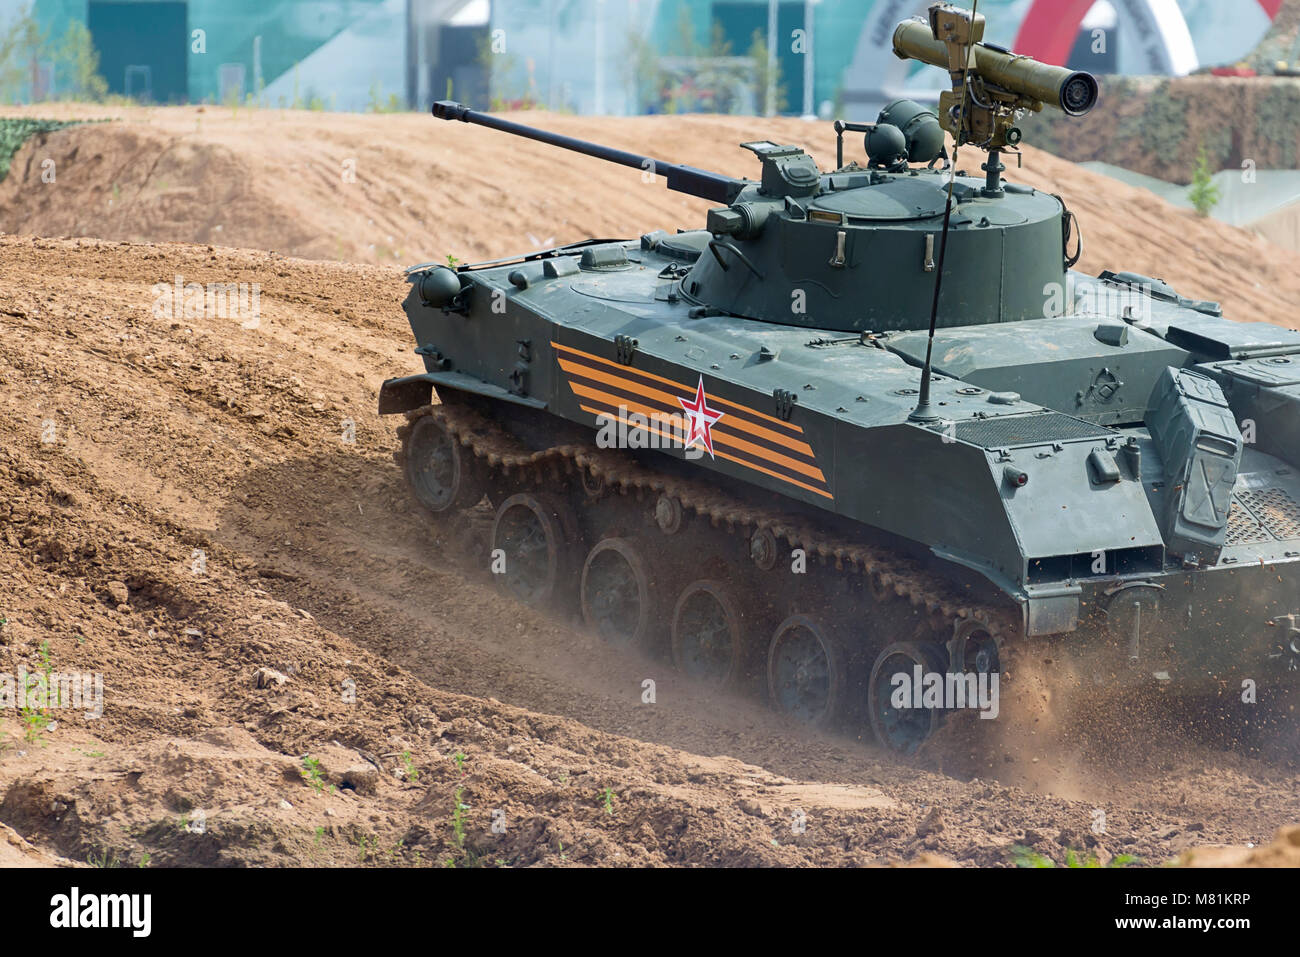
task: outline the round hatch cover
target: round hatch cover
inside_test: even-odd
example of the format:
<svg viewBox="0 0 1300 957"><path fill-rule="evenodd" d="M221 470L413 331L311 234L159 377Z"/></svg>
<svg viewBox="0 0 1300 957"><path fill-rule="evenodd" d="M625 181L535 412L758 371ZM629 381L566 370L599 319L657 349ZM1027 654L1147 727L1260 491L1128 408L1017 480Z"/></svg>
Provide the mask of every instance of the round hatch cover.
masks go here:
<svg viewBox="0 0 1300 957"><path fill-rule="evenodd" d="M1027 223L1028 219L1018 204L1005 198L991 200L983 199L962 203L954 209L954 216L964 217L972 223L990 226L1012 226Z"/></svg>
<svg viewBox="0 0 1300 957"><path fill-rule="evenodd" d="M653 304L655 300L653 288L646 290L644 280L627 282L626 274L614 276L593 276L583 277L572 282L569 287L576 293L606 302Z"/></svg>
<svg viewBox="0 0 1300 957"><path fill-rule="evenodd" d="M813 209L845 214L854 219L889 221L920 219L942 215L946 201L946 193L937 177L922 176L899 178L878 185L833 192L818 197L812 205Z"/></svg>
<svg viewBox="0 0 1300 957"><path fill-rule="evenodd" d="M706 230L694 230L663 238L656 250L666 256L686 261L693 261L697 260L712 238Z"/></svg>

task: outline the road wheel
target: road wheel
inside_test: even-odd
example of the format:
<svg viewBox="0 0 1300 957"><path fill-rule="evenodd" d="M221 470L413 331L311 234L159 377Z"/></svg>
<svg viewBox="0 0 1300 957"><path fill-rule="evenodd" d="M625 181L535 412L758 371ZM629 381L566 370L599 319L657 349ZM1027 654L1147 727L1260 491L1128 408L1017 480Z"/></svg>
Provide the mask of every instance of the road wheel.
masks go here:
<svg viewBox="0 0 1300 957"><path fill-rule="evenodd" d="M721 688L734 685L742 672L744 630L740 606L731 588L718 581L703 579L689 583L681 592L674 609L671 632L673 661L679 670L697 680Z"/></svg>
<svg viewBox="0 0 1300 957"><path fill-rule="evenodd" d="M639 542L629 538L611 537L599 541L588 554L582 571L580 591L583 617L586 624L608 642L619 646L651 648L656 632L661 628L664 609L659 595L660 587L652 565Z"/></svg>
<svg viewBox="0 0 1300 957"><path fill-rule="evenodd" d="M567 503L560 497L544 493L523 493L512 494L497 509L492 531L491 568L500 587L509 595L524 604L544 610L565 610L570 603L577 577L577 558L581 553L581 538L576 521Z"/></svg>
<svg viewBox="0 0 1300 957"><path fill-rule="evenodd" d="M481 501L486 490L484 467L469 449L457 442L439 418L426 414L415 421L406 435L404 445L404 471L406 480L414 496L420 504L435 514L445 514L469 508Z"/></svg>
<svg viewBox="0 0 1300 957"><path fill-rule="evenodd" d="M767 670L769 697L774 708L800 721L816 726L826 726L837 717L843 699L845 684L845 655L839 641L819 622L808 616L796 614L786 619L776 630L769 646Z"/></svg>
<svg viewBox="0 0 1300 957"><path fill-rule="evenodd" d="M868 706L871 728L877 740L883 747L901 755L912 755L937 731L943 715L942 709L920 707L920 688L915 686L915 669L919 666L923 676L937 673L942 677L946 671L947 658L941 646L931 641L908 641L890 644L877 657L872 670L868 687ZM909 707L896 707L893 698L896 687L895 678L898 674L904 676L912 693Z"/></svg>

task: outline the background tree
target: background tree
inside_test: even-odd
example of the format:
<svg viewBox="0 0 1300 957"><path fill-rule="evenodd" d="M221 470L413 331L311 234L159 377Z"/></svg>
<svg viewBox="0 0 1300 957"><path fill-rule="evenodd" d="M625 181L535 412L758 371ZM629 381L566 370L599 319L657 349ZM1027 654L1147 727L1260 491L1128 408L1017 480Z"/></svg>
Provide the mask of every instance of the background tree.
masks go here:
<svg viewBox="0 0 1300 957"><path fill-rule="evenodd" d="M38 53L45 45L45 39L35 19L31 15L29 6L21 10L0 36L0 100L13 103L23 102L30 97L30 84Z"/></svg>
<svg viewBox="0 0 1300 957"><path fill-rule="evenodd" d="M69 20L63 33L59 40L50 45L50 58L54 64L56 89L60 98L87 101L102 100L108 93L107 83L99 72L99 56L90 33L85 24L77 20Z"/></svg>
<svg viewBox="0 0 1300 957"><path fill-rule="evenodd" d="M765 112L776 115L785 111L788 106L787 88L783 81L783 70L779 58L770 58L769 48L764 31L755 29L748 55L754 65L754 93L756 102ZM775 102L771 104L767 103L769 81L775 93Z"/></svg>
<svg viewBox="0 0 1300 957"><path fill-rule="evenodd" d="M0 36L0 100L16 103L32 101L40 92L67 100L96 101L104 99L108 92L107 84L99 72L99 57L88 29L80 20L69 20L57 38L42 29L27 7L22 9ZM37 70L44 63L52 67L52 90L37 90Z"/></svg>
<svg viewBox="0 0 1300 957"><path fill-rule="evenodd" d="M1221 192L1218 185L1214 182L1206 148L1201 146L1198 152L1198 160L1188 197L1199 216L1208 217L1221 200Z"/></svg>

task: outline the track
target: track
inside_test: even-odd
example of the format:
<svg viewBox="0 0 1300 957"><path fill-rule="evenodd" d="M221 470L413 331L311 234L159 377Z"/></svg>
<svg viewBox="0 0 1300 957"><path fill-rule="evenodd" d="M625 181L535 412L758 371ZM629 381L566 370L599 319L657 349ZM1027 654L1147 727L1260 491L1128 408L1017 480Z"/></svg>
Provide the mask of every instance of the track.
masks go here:
<svg viewBox="0 0 1300 957"><path fill-rule="evenodd" d="M869 675L853 674L852 661L868 648L867 665L894 637L932 640L944 666L969 643L984 642L1007 667L1019 631L1014 607L977 603L916 561L886 549L849 541L799 516L751 504L706 481L671 476L633 459L628 453L578 443L531 450L501 424L460 402L416 409L397 433L403 444L396 458L419 500L423 491L411 458L412 437L427 418L475 458L467 464L499 509L508 496L526 490L569 497L564 525L593 525L578 518L608 498L628 498L575 542L569 564L582 568L583 553L614 530L657 526L648 539L618 539L640 571L639 598L631 612L642 617L632 630L644 640L655 620L674 616L672 593L649 594L674 571L700 563L700 554L718 550L717 535L726 534L732 561L720 570L718 588L735 588L737 605L772 608L771 615L745 614L732 657L751 659L778 655L779 649L768 647L770 635L754 632L795 615L821 645L814 664L826 686L821 695L864 698ZM784 549L818 566L798 579L784 575ZM853 712L839 699L830 710L823 701L811 706L819 724L835 721L832 711ZM692 517L719 533L679 535ZM581 602L589 626L595 626L584 576ZM477 483L467 498L447 509L475 505L481 490ZM783 682L770 659L767 680L770 691ZM795 593L810 590L818 599L801 605ZM728 674L738 669L739 662L724 666ZM674 636L674 656L681 656Z"/></svg>

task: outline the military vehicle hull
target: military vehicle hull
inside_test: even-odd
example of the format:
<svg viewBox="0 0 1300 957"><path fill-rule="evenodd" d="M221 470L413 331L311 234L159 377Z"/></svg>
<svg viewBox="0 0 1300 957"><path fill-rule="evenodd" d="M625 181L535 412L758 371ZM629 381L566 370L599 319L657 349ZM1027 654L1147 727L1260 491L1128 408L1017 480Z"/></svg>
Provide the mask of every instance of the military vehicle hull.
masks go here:
<svg viewBox="0 0 1300 957"><path fill-rule="evenodd" d="M921 377L916 333L845 333L706 314L685 292L686 269L707 254L707 233L560 248L513 262L462 269L459 312L427 304L420 290L431 267L414 269L406 309L427 371L385 383L380 411L435 418L474 477L467 495L521 516L520 494L546 544L541 571L526 559L499 514L493 545L506 558L502 584L523 601L584 610L588 622L609 636L671 651L679 665L705 682L765 685L775 705L817 723L869 718L883 657L945 672L994 671L1014 681L1013 657L1040 641L1063 642L1108 683L1213 688L1247 679L1269 688L1295 677L1300 602L1300 466L1289 438L1300 402L1300 334L1270 327L1240 326L1174 302L1146 297L1139 321L1095 312L1104 289L1135 286L1076 277L1074 302L1086 301L1092 314L1034 320L1032 341L1018 322L962 327L937 341L933 399L944 416L935 424L910 421ZM1165 460L1183 453L1189 436L1154 438L1144 419L1153 394L1173 396L1175 412L1204 425L1207 412L1252 422L1259 441L1222 466L1233 471L1196 486L1205 498L1231 497L1222 548L1204 545L1178 518L1195 512ZM884 744L910 752L940 725L942 711L871 722ZM677 607L695 599L727 639L706 642ZM404 459L418 496L429 443L412 449L408 424ZM1177 377L1189 371L1196 386L1217 385L1204 400L1182 394ZM511 562L526 566L524 580L509 575Z"/></svg>
<svg viewBox="0 0 1300 957"><path fill-rule="evenodd" d="M895 54L945 68L952 83L936 112L906 100L887 105L874 124L837 124L837 169L824 173L802 148L761 141L742 144L762 166L758 180L736 179L571 139L440 101L435 117L473 123L666 177L669 188L726 205L709 209L703 229L583 243L474 267L415 266L405 307L426 372L384 384L380 412L409 414L401 461L417 498L438 514L490 499L496 510L490 559L507 591L532 604L580 606L588 624L609 639L668 648L677 667L714 686L757 682L775 706L815 724L863 717L886 747L915 752L954 714L997 714L999 689L1024 675L1029 660L1068 656L1087 687L1166 687L1265 702L1293 693L1300 653L1300 331L1228 321L1218 304L1185 298L1159 280L1128 273L1074 274L1082 249L1078 222L1058 196L1003 181L1001 156L1021 143L1020 118L1047 107L1082 116L1098 102L1097 80L983 43L985 19L974 11L939 2L894 33ZM867 166L844 162L843 133L863 132ZM960 171L962 145L986 152L983 180Z"/></svg>

